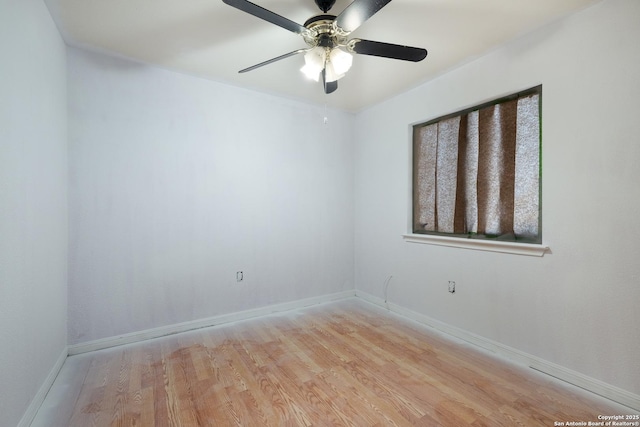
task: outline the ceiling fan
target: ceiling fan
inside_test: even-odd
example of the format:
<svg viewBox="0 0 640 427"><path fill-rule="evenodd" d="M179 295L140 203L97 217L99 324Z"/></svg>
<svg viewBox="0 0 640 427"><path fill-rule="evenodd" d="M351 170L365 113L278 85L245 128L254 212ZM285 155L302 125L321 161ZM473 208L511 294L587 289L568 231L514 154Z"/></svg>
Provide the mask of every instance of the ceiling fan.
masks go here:
<svg viewBox="0 0 640 427"><path fill-rule="evenodd" d="M327 14L337 0L314 0L316 4L324 13L310 18L302 25L297 23L246 0L222 0L227 4L240 10L302 36L308 47L290 52L239 71L241 73L247 72L283 59L300 54L304 54L305 64L300 71L317 82L321 77L325 93L329 94L337 90L337 80L344 76L353 63L351 53L383 57L416 62L423 60L428 55L425 49L356 38L348 39L349 34L355 30L392 0L355 0L336 16Z"/></svg>

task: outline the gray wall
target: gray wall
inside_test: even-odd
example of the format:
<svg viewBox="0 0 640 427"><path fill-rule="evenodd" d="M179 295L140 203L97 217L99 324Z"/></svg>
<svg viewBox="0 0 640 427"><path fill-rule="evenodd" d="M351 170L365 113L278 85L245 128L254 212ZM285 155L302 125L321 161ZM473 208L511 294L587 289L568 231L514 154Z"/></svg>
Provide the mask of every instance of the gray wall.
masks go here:
<svg viewBox="0 0 640 427"><path fill-rule="evenodd" d="M0 426L15 427L54 367L66 355L67 273L67 126L65 46L42 0L22 0L0 2L0 344Z"/></svg>
<svg viewBox="0 0 640 427"><path fill-rule="evenodd" d="M324 124L324 109L122 60L70 48L69 52L70 218L69 342L73 344L270 305L353 289L353 115L328 110L328 124ZM236 271L244 271L244 282L236 283Z"/></svg>
<svg viewBox="0 0 640 427"><path fill-rule="evenodd" d="M639 2L635 0L608 0L520 39L420 87L359 114L356 121L355 178L356 288L382 299L385 279L393 274L388 290L388 300L418 313L538 357L637 394L640 393L640 309L640 221L640 166L638 103L640 97ZM552 251L542 258L434 246L404 242L400 235L408 232L411 211L410 124L433 118L543 83L542 129L543 241ZM447 280L457 281L456 294L447 293Z"/></svg>

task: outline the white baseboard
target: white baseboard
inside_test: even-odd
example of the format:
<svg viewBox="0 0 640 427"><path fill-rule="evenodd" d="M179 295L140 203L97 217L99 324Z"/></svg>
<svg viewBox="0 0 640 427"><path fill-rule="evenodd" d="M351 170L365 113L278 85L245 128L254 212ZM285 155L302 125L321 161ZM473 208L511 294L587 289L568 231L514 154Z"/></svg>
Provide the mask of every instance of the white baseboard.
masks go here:
<svg viewBox="0 0 640 427"><path fill-rule="evenodd" d="M68 355L68 349L66 346L59 356L44 382L32 400L19 423L17 427L29 427L33 421L37 413L61 369Z"/></svg>
<svg viewBox="0 0 640 427"><path fill-rule="evenodd" d="M459 339L495 353L519 364L523 364L535 370L546 374L636 410L640 410L640 396L577 372L516 349L439 321L392 303L387 302L380 298L356 289L356 296L372 304L376 305Z"/></svg>
<svg viewBox="0 0 640 427"><path fill-rule="evenodd" d="M132 343L188 331L256 317L305 307L322 303L330 302L355 296L355 289L342 292L283 303L237 312L186 322L135 332L118 336L106 338L68 346L69 355L74 355Z"/></svg>

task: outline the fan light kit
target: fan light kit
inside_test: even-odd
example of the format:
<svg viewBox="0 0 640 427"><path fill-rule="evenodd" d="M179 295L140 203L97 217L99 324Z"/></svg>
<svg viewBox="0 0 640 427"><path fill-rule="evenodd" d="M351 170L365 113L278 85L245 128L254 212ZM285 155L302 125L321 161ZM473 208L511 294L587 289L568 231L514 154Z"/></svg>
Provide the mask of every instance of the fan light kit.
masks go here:
<svg viewBox="0 0 640 427"><path fill-rule="evenodd" d="M337 90L337 80L343 77L350 68L353 60L352 54L361 54L415 62L423 60L427 55L426 49L354 38L349 40L347 36L392 0L355 0L337 16L326 14L335 4L335 0L315 0L316 4L325 14L314 16L301 25L246 0L222 0L226 4L302 36L308 47L296 50L239 71L241 74L283 59L300 54L304 54L304 65L300 70L309 78L319 82L321 77L325 93L329 94Z"/></svg>
<svg viewBox="0 0 640 427"><path fill-rule="evenodd" d="M343 77L350 68L352 64L352 55L343 51L337 47L333 48L327 54L327 49L319 46L317 46L307 51L304 56L305 64L300 70L309 78L318 81L321 73L325 69L325 78L327 82L333 82Z"/></svg>

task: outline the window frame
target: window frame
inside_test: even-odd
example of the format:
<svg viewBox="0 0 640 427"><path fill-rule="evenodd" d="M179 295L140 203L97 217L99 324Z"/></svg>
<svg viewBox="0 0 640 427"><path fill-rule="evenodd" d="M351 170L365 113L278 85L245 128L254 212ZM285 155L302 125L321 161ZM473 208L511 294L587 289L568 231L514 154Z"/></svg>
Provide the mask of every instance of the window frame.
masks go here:
<svg viewBox="0 0 640 427"><path fill-rule="evenodd" d="M425 121L421 121L411 124L408 129L409 133L410 171L409 175L410 181L410 208L408 228L410 232L402 235L405 241L413 243L422 243L435 245L523 255L542 256L549 251L549 247L543 244L542 221L542 164L543 160L542 151L542 84L530 88L495 98L472 106ZM538 143L539 153L538 176L538 242L511 240L502 240L498 237L489 237L484 235L460 234L433 231L420 231L414 230L414 217L415 213L414 206L415 197L414 178L414 130L419 127L425 127L451 118L460 116L489 107L534 94L538 95L539 133Z"/></svg>

